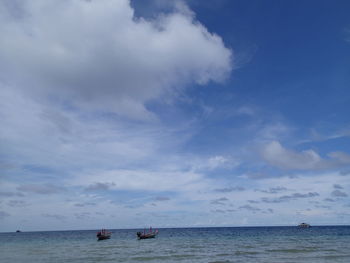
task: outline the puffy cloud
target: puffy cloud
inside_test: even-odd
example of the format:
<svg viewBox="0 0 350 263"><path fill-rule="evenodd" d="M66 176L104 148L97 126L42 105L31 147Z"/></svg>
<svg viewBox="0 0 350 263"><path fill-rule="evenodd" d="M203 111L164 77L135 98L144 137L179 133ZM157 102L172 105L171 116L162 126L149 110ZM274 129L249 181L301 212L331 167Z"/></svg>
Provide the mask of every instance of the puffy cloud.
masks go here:
<svg viewBox="0 0 350 263"><path fill-rule="evenodd" d="M184 123L172 129L159 122L134 122L129 119L154 120L154 115L147 110L145 104L155 99L172 98L188 84L204 84L210 81L222 81L231 70L231 50L226 48L221 38L208 30L195 19L194 14L183 5L177 10L148 19L134 16L134 11L127 0L60 1L48 0L29 1L15 0L11 1L0 1L0 86L0 116L2 123L0 134L2 145L0 152L18 163L19 167L30 166L39 167L45 165L52 170L37 174L35 169L27 169L21 177L19 172L12 178L21 193L2 191L5 196L58 193L64 189L55 186L62 182L90 191L113 189L132 190L147 190L156 187L156 191L200 188L206 179L199 173L187 172L186 157L174 156L179 144L192 134L186 128L186 134L181 130ZM39 185L38 181L52 183ZM183 136L176 136L180 129Z"/></svg>
<svg viewBox="0 0 350 263"><path fill-rule="evenodd" d="M338 190L334 190L332 193L332 196L335 197L347 197L348 195L344 192L341 191L337 189Z"/></svg>
<svg viewBox="0 0 350 263"><path fill-rule="evenodd" d="M321 157L317 153L312 150L304 151L300 153L285 149L280 143L276 141L272 141L272 142L266 145L262 152L262 157L268 162L273 165L281 168L292 169L315 169L321 162Z"/></svg>
<svg viewBox="0 0 350 263"><path fill-rule="evenodd" d="M264 146L261 152L262 158L270 164L277 167L284 169L307 170L313 170L326 169L339 166L342 166L350 163L350 159L348 160L348 155L345 153L334 152L329 154L330 159L324 159L317 153L313 150L307 150L298 152L284 148L280 143L276 141L272 141Z"/></svg>
<svg viewBox="0 0 350 263"><path fill-rule="evenodd" d="M210 81L222 81L231 70L231 51L225 47L221 38L210 32L194 18L192 12L184 12L183 9L148 20L134 17L134 11L127 0L72 1L39 0L37 1L16 1L17 5L8 5L8 1L1 1L0 8L3 14L0 19L0 33L2 37L0 44L0 80L30 92L36 91L55 96L70 103L83 108L108 110L134 118L151 118L150 114L143 103L164 95L170 95L179 88L188 83L204 84Z"/></svg>

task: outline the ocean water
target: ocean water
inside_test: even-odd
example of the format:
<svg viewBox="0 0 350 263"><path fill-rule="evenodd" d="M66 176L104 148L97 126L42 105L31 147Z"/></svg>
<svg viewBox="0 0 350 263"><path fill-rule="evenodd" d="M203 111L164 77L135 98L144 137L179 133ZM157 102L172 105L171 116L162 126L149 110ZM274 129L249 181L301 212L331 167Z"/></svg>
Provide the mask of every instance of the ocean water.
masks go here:
<svg viewBox="0 0 350 263"><path fill-rule="evenodd" d="M255 227L207 228L159 229L159 234L155 239L137 240L136 235L137 230L112 230L112 239L100 241L96 241L96 231L62 231L7 233L0 233L0 262L12 263L23 262L27 263L58 262L80 263L101 262L229 262L259 263L264 262L278 263L311 262L335 262L350 263L350 226L321 226L302 229L295 227Z"/></svg>

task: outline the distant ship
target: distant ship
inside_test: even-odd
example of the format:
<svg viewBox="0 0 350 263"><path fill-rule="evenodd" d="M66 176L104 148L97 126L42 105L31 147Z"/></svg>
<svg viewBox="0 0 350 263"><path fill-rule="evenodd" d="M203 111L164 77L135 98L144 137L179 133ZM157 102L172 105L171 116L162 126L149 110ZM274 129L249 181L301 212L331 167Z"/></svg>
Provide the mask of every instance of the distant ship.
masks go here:
<svg viewBox="0 0 350 263"><path fill-rule="evenodd" d="M308 224L306 223L302 223L298 225L298 227L303 228L308 228L312 227Z"/></svg>
<svg viewBox="0 0 350 263"><path fill-rule="evenodd" d="M21 230L16 230L17 233L22 232Z"/></svg>

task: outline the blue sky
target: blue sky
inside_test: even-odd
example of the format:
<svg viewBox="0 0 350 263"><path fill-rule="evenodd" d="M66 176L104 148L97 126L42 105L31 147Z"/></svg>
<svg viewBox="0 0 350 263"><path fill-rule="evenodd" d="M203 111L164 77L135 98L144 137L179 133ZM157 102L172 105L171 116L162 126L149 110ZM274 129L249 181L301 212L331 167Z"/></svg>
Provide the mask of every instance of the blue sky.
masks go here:
<svg viewBox="0 0 350 263"><path fill-rule="evenodd" d="M40 1L4 1L0 5L0 117L2 121L0 132L0 231L118 228L224 226L295 225L303 221L313 225L334 224L350 224L350 162L350 22L348 1L164 1L160 0Z"/></svg>

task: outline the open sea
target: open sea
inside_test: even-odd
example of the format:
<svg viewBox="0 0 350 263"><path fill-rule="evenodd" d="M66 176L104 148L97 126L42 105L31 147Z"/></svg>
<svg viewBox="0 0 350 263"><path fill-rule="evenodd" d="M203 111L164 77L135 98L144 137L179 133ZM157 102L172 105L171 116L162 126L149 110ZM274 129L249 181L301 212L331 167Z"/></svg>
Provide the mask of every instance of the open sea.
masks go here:
<svg viewBox="0 0 350 263"><path fill-rule="evenodd" d="M301 229L297 227L243 227L221 228L195 228L159 229L159 234L155 239L137 240L136 235L137 230L111 230L113 234L110 240L96 241L96 231L60 231L38 232L0 233L0 262L17 263L67 262L71 263L114 262L235 262L253 263L268 262L284 263L305 262L335 262L350 263L350 226L317 226L306 229Z"/></svg>

